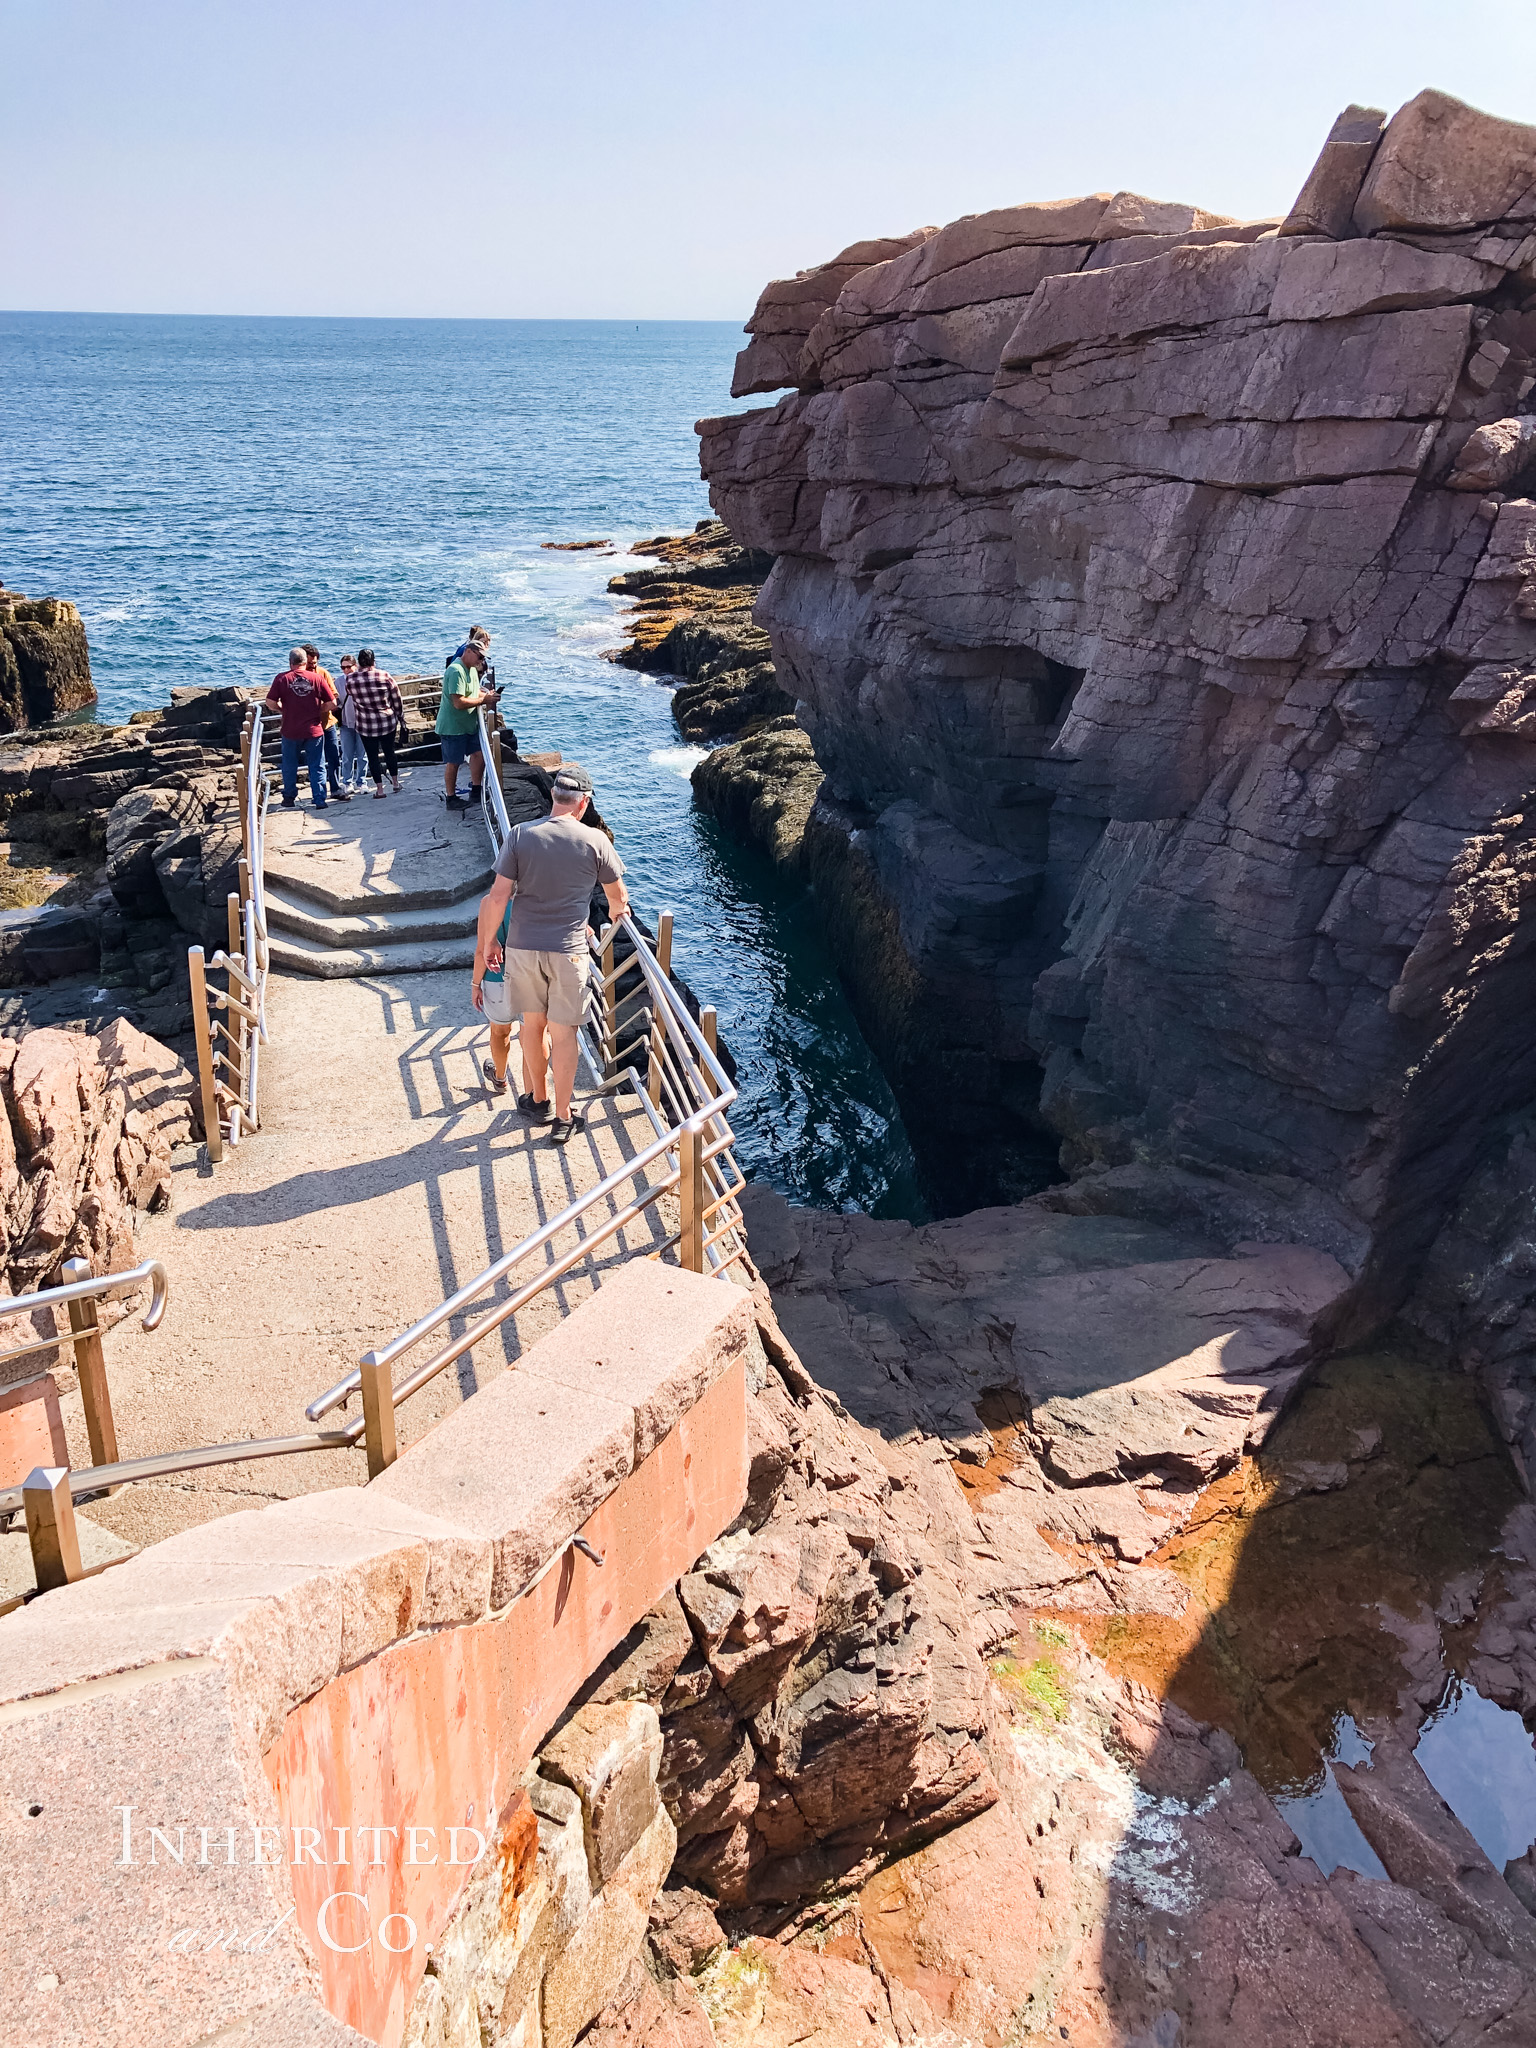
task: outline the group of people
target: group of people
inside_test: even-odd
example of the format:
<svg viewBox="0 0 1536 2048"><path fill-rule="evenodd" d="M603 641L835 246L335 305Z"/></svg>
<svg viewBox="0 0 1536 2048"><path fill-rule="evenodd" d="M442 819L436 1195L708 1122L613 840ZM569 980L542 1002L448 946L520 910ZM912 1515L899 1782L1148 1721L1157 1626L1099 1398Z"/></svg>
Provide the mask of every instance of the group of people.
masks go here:
<svg viewBox="0 0 1536 2048"><path fill-rule="evenodd" d="M490 1056L481 1063L484 1082L492 1097L507 1093L513 1026L518 1027L524 1089L515 1096L520 1114L563 1146L583 1120L572 1102L590 963L587 928L592 895L600 887L614 921L629 910L623 866L595 807L592 781L580 766L568 762L552 777L550 817L511 828L499 853L494 879L479 908L470 999L490 1024ZM377 668L371 648L341 658L339 678L322 667L317 647L307 643L290 650L288 668L274 679L266 698L281 713L281 770L284 807L296 805L300 763L307 772L315 809L350 798L364 787L363 760L381 799L387 770L393 791L401 790L395 740L404 727L404 706L394 677ZM485 772L478 713L501 699L489 660L490 633L474 626L446 666L436 726L443 761L446 804L460 812L479 796ZM458 794L458 770L469 763L470 799Z"/></svg>
<svg viewBox="0 0 1536 2048"><path fill-rule="evenodd" d="M274 678L265 700L281 714L281 771L284 807L295 807L301 763L307 772L315 809L323 809L328 801L348 801L365 787L364 763L376 797L383 798L386 771L393 791L401 790L396 742L403 734L406 714L395 677L377 667L372 648L341 656L339 678L324 667L313 642L291 648L288 669ZM489 662L490 633L477 625L451 657L445 672L435 730L441 746L447 807L461 811L478 798L485 772L478 717L480 707L494 708L501 700ZM457 793L458 770L468 761L472 788L468 801Z"/></svg>
<svg viewBox="0 0 1536 2048"><path fill-rule="evenodd" d="M341 657L339 680L322 666L318 649L308 642L290 649L288 669L274 678L265 700L280 711L282 802L286 809L296 805L300 763L306 769L315 809L323 809L328 801L348 802L365 787L364 763L376 798L385 797L384 776L387 771L393 791L401 789L395 737L404 730L404 705L395 678L377 667L372 648Z"/></svg>

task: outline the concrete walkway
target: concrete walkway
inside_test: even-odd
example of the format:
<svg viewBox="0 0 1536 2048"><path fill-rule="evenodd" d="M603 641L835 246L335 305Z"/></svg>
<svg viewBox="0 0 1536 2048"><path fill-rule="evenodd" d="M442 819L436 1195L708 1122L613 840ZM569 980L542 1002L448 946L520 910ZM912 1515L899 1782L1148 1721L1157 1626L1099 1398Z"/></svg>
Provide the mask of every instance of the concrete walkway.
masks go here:
<svg viewBox="0 0 1536 2048"><path fill-rule="evenodd" d="M292 811L275 802L269 814L266 871L268 922L276 967L327 978L426 971L472 964L475 913L492 873L491 848L478 805L452 814L445 807L442 769L436 763L404 770L401 791L375 799L371 786L345 803L332 799L321 813L304 797ZM528 767L508 762L503 789L512 823L539 816L548 808ZM461 790L469 791L467 768L458 776Z"/></svg>
<svg viewBox="0 0 1536 2048"><path fill-rule="evenodd" d="M134 1317L107 1334L106 1353L121 1457L305 1429L304 1404L629 1158L654 1135L635 1098L593 1098L586 1127L563 1150L518 1115L511 1095L490 1097L479 1075L488 1031L470 1003L468 968L337 979L274 973L268 987L269 1044L262 1063L263 1128L209 1168L197 1147L177 1156L171 1209L143 1220L139 1248L167 1265L171 1302L161 1330L145 1337ZM367 891L413 910L428 887L473 905L490 862L477 814L463 825L422 799L360 800L334 811L274 814L268 872L296 895L348 904ZM86 1509L93 1522L139 1545L260 1500L365 1480L362 1450L285 1457L133 1486ZM402 1449L466 1399L591 1291L602 1269L659 1242L678 1225L675 1199L667 1197L397 1412ZM89 1463L78 1394L63 1400L73 1464ZM396 1367L397 1379L445 1339L436 1335ZM391 821L404 830L392 849L377 843ZM631 1199L628 1182L601 1215ZM540 1261L530 1261L513 1284L532 1278ZM355 1402L325 1428L361 1413Z"/></svg>

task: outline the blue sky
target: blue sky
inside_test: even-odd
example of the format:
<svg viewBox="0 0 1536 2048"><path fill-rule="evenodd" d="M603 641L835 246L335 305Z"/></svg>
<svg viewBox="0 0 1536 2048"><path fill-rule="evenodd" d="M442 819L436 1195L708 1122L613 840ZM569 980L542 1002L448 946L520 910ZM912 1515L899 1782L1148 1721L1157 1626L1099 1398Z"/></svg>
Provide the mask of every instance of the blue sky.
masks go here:
<svg viewBox="0 0 1536 2048"><path fill-rule="evenodd" d="M1288 204L1337 110L1352 99L1392 108L1431 83L1511 118L1536 122L1536 7L1528 0L1484 0L1474 14L1445 0L1219 5L1203 0L1002 4L1000 0L789 0L748 8L722 0L599 0L532 6L513 0L0 0L0 300L10 309L523 317L745 318L763 281L827 257L849 240L1027 199L1125 187L1250 217Z"/></svg>

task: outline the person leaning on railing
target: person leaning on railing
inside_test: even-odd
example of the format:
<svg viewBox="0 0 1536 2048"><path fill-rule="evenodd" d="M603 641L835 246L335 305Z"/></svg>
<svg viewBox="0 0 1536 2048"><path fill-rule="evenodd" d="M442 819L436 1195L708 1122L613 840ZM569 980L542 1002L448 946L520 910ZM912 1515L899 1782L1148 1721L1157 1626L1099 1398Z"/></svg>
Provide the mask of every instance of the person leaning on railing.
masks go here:
<svg viewBox="0 0 1536 2048"><path fill-rule="evenodd" d="M622 866L605 834L583 822L593 793L590 777L575 763L566 763L553 775L551 816L512 828L503 843L493 883L480 905L471 998L491 1024L492 1055L481 1068L489 1091L499 1095L505 1091L512 1021L519 1016L525 1092L517 1097L518 1110L533 1124L549 1123L551 1142L563 1146L583 1120L571 1107L589 964L586 921L594 888L602 886L611 918L616 921L629 910ZM551 1072L554 1092L553 1115L548 1097Z"/></svg>
<svg viewBox="0 0 1536 2048"><path fill-rule="evenodd" d="M374 797L384 798L383 773L387 766L394 792L401 789L395 741L396 731L403 731L405 714L400 690L393 676L376 667L373 649L360 649L358 671L349 679L348 698L367 757L369 772L375 782Z"/></svg>
<svg viewBox="0 0 1536 2048"><path fill-rule="evenodd" d="M441 745L447 806L451 809L465 809L465 802L457 793L458 766L469 760L473 798L477 799L483 782L484 762L479 735L478 712L481 706L494 710L501 692L484 687L483 678L488 665L484 643L472 638L449 664L443 676L441 701L435 729Z"/></svg>

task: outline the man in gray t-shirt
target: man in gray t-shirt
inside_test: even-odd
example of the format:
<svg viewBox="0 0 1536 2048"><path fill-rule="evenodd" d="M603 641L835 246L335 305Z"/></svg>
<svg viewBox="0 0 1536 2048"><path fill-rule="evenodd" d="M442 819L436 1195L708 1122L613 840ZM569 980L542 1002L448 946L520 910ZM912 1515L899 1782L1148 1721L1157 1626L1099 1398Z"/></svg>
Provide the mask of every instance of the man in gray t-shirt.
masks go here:
<svg viewBox="0 0 1536 2048"><path fill-rule="evenodd" d="M520 1111L534 1123L551 1121L548 1083L552 1072L554 1095L551 1141L564 1145L580 1118L572 1114L571 1097L577 1066L577 1032L583 1017L589 955L585 930L593 890L603 887L611 917L616 920L629 909L622 868L606 835L581 822L592 793L591 779L576 764L566 764L554 774L550 818L511 829L496 865L496 877L480 906L471 998L491 1023L492 1057L485 1063L486 1081L496 1094L505 1088L512 1018L519 1017L525 1092L517 1098Z"/></svg>

